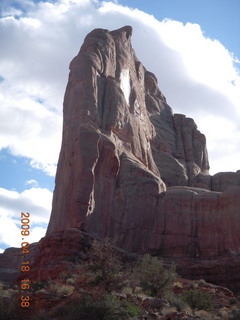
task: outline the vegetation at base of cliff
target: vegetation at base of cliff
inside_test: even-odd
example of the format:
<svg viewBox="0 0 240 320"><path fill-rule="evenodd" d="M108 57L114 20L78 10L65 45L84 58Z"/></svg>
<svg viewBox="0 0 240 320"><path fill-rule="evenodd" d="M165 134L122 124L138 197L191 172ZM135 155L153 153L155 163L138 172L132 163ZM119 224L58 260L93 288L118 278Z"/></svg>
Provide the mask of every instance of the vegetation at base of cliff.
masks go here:
<svg viewBox="0 0 240 320"><path fill-rule="evenodd" d="M164 267L161 261L157 257L153 257L149 254L145 254L138 265L135 269L135 275L136 279L139 279L139 284L143 291L148 294L152 296L160 297L164 295L168 290L170 290L177 276L175 271L176 269L174 264L169 268Z"/></svg>
<svg viewBox="0 0 240 320"><path fill-rule="evenodd" d="M208 283L203 279L194 281L183 279L177 276L174 264L166 268L158 257L153 257L148 254L141 256L127 256L123 259L122 253L107 242L93 241L92 245L85 260L76 262L70 261L62 261L62 268L56 264L57 271L56 276L39 281L32 281L30 290L31 308L21 308L19 298L22 293L16 286L12 288L0 284L0 320L122 320L147 320L156 319L167 320L172 319L197 320L240 320L240 304L239 297L233 295L230 290Z"/></svg>
<svg viewBox="0 0 240 320"><path fill-rule="evenodd" d="M184 301L182 295L176 294L171 291L168 291L164 296L167 300L171 306L175 307L177 311L181 311L182 310L187 309L188 304Z"/></svg>
<svg viewBox="0 0 240 320"><path fill-rule="evenodd" d="M190 290L186 290L183 295L183 300L194 310L208 310L212 308L212 298L210 294L199 289L194 289Z"/></svg>
<svg viewBox="0 0 240 320"><path fill-rule="evenodd" d="M229 320L240 320L240 307L234 307L231 311Z"/></svg>
<svg viewBox="0 0 240 320"><path fill-rule="evenodd" d="M17 320L17 311L16 300L18 300L18 298L17 291L13 289L7 289L9 288L4 289L4 287L2 283L0 283L0 320Z"/></svg>
<svg viewBox="0 0 240 320"><path fill-rule="evenodd" d="M123 272L123 266L121 262L119 257L116 252L110 244L94 240L92 246L90 253L90 258L87 264L87 268L89 283L96 286L99 285L105 289L109 293L114 290L120 289L123 287L123 283L126 277L126 273Z"/></svg>
<svg viewBox="0 0 240 320"><path fill-rule="evenodd" d="M60 316L67 320L96 320L94 319L103 320L117 320L121 319L124 320L130 317L138 316L140 312L139 308L128 302L122 302L118 300L113 296L108 294L105 294L100 297L96 299L89 295L84 296L80 299L74 300L62 307L61 307L56 311L55 316Z"/></svg>
<svg viewBox="0 0 240 320"><path fill-rule="evenodd" d="M127 281L131 282L133 291L139 286L141 287L142 291L151 296L156 297L161 296L170 289L176 278L175 264L168 268L164 267L162 263L159 259L148 254L143 255L140 261L136 263L132 270L125 270L123 264L121 261L119 256L110 245L103 242L94 241L92 247L90 258L87 265L88 271L89 283L96 286L99 285L105 289L109 293L115 290L121 289L126 285Z"/></svg>

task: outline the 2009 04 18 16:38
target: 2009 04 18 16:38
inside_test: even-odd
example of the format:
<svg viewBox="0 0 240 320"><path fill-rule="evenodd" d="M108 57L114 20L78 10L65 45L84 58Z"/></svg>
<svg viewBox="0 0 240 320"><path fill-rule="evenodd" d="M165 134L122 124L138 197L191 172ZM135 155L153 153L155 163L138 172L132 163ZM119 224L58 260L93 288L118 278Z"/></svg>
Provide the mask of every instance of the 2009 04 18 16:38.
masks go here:
<svg viewBox="0 0 240 320"><path fill-rule="evenodd" d="M30 234L30 213L23 213L22 211L21 216L21 229L22 241L21 245L22 249L21 251L22 255L21 268L21 272L26 273L30 271L30 263L28 259L27 261L27 257L30 252L30 247L29 249L30 244L27 240L26 242L24 237L28 237ZM21 281L20 286L22 293L21 298L20 296L21 303L21 307L26 308L30 307L30 299L29 292L31 285L30 280L26 278L22 280Z"/></svg>

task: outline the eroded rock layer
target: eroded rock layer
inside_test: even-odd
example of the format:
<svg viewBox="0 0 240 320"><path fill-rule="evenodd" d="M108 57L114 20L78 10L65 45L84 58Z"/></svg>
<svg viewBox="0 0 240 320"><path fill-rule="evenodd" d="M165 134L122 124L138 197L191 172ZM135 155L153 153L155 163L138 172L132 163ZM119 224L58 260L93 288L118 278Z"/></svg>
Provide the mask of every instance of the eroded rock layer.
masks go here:
<svg viewBox="0 0 240 320"><path fill-rule="evenodd" d="M208 172L209 166L205 136L199 132L194 121L184 115L173 113L164 96L158 88L156 76L147 70L137 58L131 44L132 27L127 26L114 31L96 29L87 35L78 55L71 61L69 78L64 101L64 116L62 145L58 165L51 218L46 236L70 228L77 228L99 236L114 238L123 249L140 253L149 252L166 257L186 257L197 259L236 256L240 254L239 212L240 206L240 173L221 173L211 177Z"/></svg>
<svg viewBox="0 0 240 320"><path fill-rule="evenodd" d="M59 161L53 203L53 210L48 230L48 234L57 229L61 230L67 227L72 227L92 229L94 217L100 216L102 223L98 227L104 236L110 227L108 222L114 211L117 221L123 215L132 215L134 211L140 217L146 216L146 212L153 216L158 196L168 186L180 185L187 186L194 186L198 184L200 175L208 175L209 168L205 137L198 130L193 120L179 114L174 115L165 98L158 88L156 77L146 69L136 57L131 45L132 28L128 26L112 32L101 29L93 30L86 38L79 53L70 64L70 74L64 102L64 118L62 146ZM200 185L209 185L209 179L206 178Z"/></svg>

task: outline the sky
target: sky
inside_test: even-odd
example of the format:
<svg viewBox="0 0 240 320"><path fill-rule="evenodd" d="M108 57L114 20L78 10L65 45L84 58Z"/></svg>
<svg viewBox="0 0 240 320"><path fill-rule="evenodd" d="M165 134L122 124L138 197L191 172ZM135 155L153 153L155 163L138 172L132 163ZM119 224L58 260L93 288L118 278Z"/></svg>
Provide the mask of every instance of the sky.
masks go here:
<svg viewBox="0 0 240 320"><path fill-rule="evenodd" d="M236 171L240 169L240 40L240 0L123 0L115 1L85 0L0 0L0 37L1 41L0 60L0 252L9 247L20 247L22 239L21 232L21 212L29 212L31 216L31 234L27 239L31 242L38 241L45 234L50 215L55 173L61 144L62 126L62 105L69 72L69 63L78 52L86 35L94 28L102 28L113 30L129 24L133 27L132 44L137 56L147 69L157 76L159 87L175 113L182 113L194 119L200 131L206 135L210 164L210 173L214 174L221 171Z"/></svg>

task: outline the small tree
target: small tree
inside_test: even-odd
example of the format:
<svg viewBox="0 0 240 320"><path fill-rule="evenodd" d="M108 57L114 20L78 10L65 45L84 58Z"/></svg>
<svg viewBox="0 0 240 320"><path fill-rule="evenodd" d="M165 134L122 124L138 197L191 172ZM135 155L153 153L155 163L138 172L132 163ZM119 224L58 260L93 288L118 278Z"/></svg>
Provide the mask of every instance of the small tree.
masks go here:
<svg viewBox="0 0 240 320"><path fill-rule="evenodd" d="M169 268L165 268L162 263L157 257L153 257L149 254L145 254L142 258L135 271L135 276L137 276L139 280L140 285L144 291L152 296L162 296L172 285L176 278L175 265L173 265Z"/></svg>
<svg viewBox="0 0 240 320"><path fill-rule="evenodd" d="M210 294L209 293L199 289L191 289L193 290L188 290L184 292L183 296L183 300L194 310L209 310L212 306L212 298Z"/></svg>
<svg viewBox="0 0 240 320"><path fill-rule="evenodd" d="M88 263L88 268L91 274L92 279L91 283L96 285L101 284L107 292L111 292L112 290L120 288L123 284L124 278L122 270L122 265L119 257L114 249L110 243L94 240L92 244L89 265Z"/></svg>

